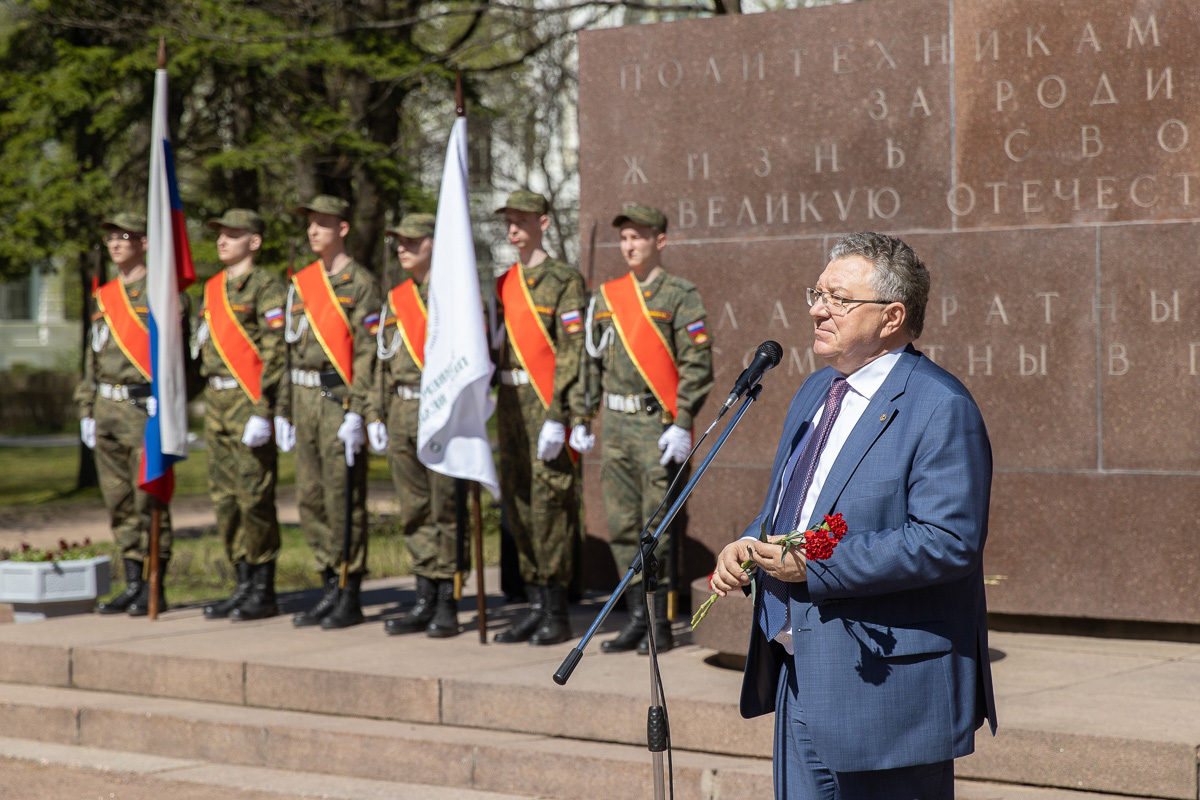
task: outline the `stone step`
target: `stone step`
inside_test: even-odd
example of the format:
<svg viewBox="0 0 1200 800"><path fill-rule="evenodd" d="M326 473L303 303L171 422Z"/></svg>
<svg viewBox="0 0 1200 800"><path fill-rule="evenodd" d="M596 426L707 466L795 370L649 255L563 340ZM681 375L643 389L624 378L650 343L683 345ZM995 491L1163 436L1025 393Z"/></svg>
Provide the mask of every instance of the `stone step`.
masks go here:
<svg viewBox="0 0 1200 800"><path fill-rule="evenodd" d="M582 797L602 797L616 800L645 798L652 785L651 758L645 747L582 741L549 736L337 716L83 690L0 683L0 729L34 741L247 767L306 772L488 792L573 800ZM675 750L673 754L675 797L682 800L771 795L770 761Z"/></svg>
<svg viewBox="0 0 1200 800"><path fill-rule="evenodd" d="M53 769L53 788L61 793L66 786L92 791L106 778L121 774L142 779L132 788L127 780L120 782L124 797L142 788L146 797L163 798L182 796L181 785L218 789L227 800L262 800L263 795L297 798L314 796L334 800L541 800L535 796L354 777L153 755L93 747L0 737L0 764L4 765L0 786L6 797L48 797L35 774L13 770L13 761L33 762ZM1141 800L1149 799L1027 786L960 780L955 783L958 800Z"/></svg>
<svg viewBox="0 0 1200 800"><path fill-rule="evenodd" d="M134 796L157 800L213 797L217 788L222 800L298 800L315 796L332 800L539 800L533 796L481 791L256 767L224 764L78 746L60 745L0 737L0 795L9 799L90 796L107 791L106 783L113 782L123 798Z"/></svg>

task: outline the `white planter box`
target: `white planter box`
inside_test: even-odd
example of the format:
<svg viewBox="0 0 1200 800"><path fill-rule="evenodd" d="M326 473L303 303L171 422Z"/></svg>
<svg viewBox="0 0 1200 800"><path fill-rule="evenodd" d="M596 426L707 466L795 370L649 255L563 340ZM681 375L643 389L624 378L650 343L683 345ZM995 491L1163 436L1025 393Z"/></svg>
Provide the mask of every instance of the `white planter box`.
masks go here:
<svg viewBox="0 0 1200 800"><path fill-rule="evenodd" d="M76 613L89 610L97 597L109 593L111 586L110 560L107 555L88 559L33 562L0 561L0 603L14 604L14 620L29 621L63 613Z"/></svg>

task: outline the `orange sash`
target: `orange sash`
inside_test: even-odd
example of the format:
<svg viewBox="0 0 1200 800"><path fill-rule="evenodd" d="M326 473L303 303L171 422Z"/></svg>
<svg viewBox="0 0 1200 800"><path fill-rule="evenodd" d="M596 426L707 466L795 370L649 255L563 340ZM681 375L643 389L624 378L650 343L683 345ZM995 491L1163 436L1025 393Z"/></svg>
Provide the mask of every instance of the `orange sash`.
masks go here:
<svg viewBox="0 0 1200 800"><path fill-rule="evenodd" d="M353 374L353 336L350 322L335 294L321 262L317 260L294 275L292 279L304 305L305 314L325 353L347 386L351 385Z"/></svg>
<svg viewBox="0 0 1200 800"><path fill-rule="evenodd" d="M631 271L626 276L604 283L601 287L601 292L612 314L612 318L626 351L660 404L669 411L673 417L677 416L677 392L679 376L673 355L645 304L641 289L634 275Z"/></svg>
<svg viewBox="0 0 1200 800"><path fill-rule="evenodd" d="M505 324L508 338L520 362L530 376L530 382L543 405L548 409L553 393L556 349L541 321L527 286L522 267L518 262L497 280L497 291L504 309Z"/></svg>
<svg viewBox="0 0 1200 800"><path fill-rule="evenodd" d="M425 305L420 298L419 289L414 280L410 278L389 292L389 302L396 319L397 327L408 351L419 368L424 369L424 351L426 335L427 313Z"/></svg>
<svg viewBox="0 0 1200 800"><path fill-rule="evenodd" d="M152 379L151 372L150 342L148 329L131 305L123 284L118 277L100 287L96 294L97 304L105 319L111 334L122 351L149 383Z"/></svg>
<svg viewBox="0 0 1200 800"><path fill-rule="evenodd" d="M204 289L205 318L208 324L210 337L226 365L243 390L252 402L258 402L262 395L261 380L263 365L261 354L235 316L229 304L226 288L226 273L222 271L208 280Z"/></svg>

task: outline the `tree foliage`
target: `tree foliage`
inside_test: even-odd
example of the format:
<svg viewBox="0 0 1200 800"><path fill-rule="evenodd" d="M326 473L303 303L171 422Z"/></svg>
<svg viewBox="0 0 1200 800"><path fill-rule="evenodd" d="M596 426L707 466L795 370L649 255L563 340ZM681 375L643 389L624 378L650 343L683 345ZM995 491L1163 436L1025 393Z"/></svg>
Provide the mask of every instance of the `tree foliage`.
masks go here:
<svg viewBox="0 0 1200 800"><path fill-rule="evenodd" d="M318 192L336 193L353 201L350 250L365 265L377 264L383 230L398 211L431 209L437 187L418 185L422 119L429 120L432 101L449 129L454 72L463 69L470 107L480 114L508 121L494 128L520 156L525 175L548 170L547 128L571 123L558 105L571 89L572 34L594 24L619 24L621 13L679 16L737 12L742 4L725 0L473 0L181 0L169 3L129 0L0 0L0 226L0 281L55 264L74 264L86 274L103 214L144 206L148 164L150 106L158 38L167 42L173 144L185 208L192 223L197 261L213 265L216 250L198 223L232 205L259 208L269 224L264 262L283 264L290 240L302 241L303 226L291 209ZM526 64L540 58L554 73L549 84L530 80ZM572 212L555 221L559 240L574 238Z"/></svg>

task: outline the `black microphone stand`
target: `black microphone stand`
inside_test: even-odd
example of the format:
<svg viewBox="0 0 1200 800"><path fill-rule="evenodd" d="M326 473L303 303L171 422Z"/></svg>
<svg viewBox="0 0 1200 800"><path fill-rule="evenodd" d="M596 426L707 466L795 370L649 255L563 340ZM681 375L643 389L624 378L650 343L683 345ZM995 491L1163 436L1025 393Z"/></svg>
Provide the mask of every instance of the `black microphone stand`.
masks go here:
<svg viewBox="0 0 1200 800"><path fill-rule="evenodd" d="M639 536L639 549L625 575L578 644L569 653L553 676L554 683L564 686L583 657L583 651L621 597L635 575L646 566L643 582L648 609L654 609L654 594L657 588L657 561L654 554L660 536L679 512L692 491L745 413L761 392L761 383L756 383L746 394L744 399L714 445L681 491L653 534L649 533L648 525ZM648 714L648 747L652 754L652 766L654 778L655 800L664 800L665 794L662 752L666 750L669 733L658 674L656 651L653 640L653 623L646 634L650 637L651 669L651 704ZM709 428L713 428L727 409L723 408Z"/></svg>

